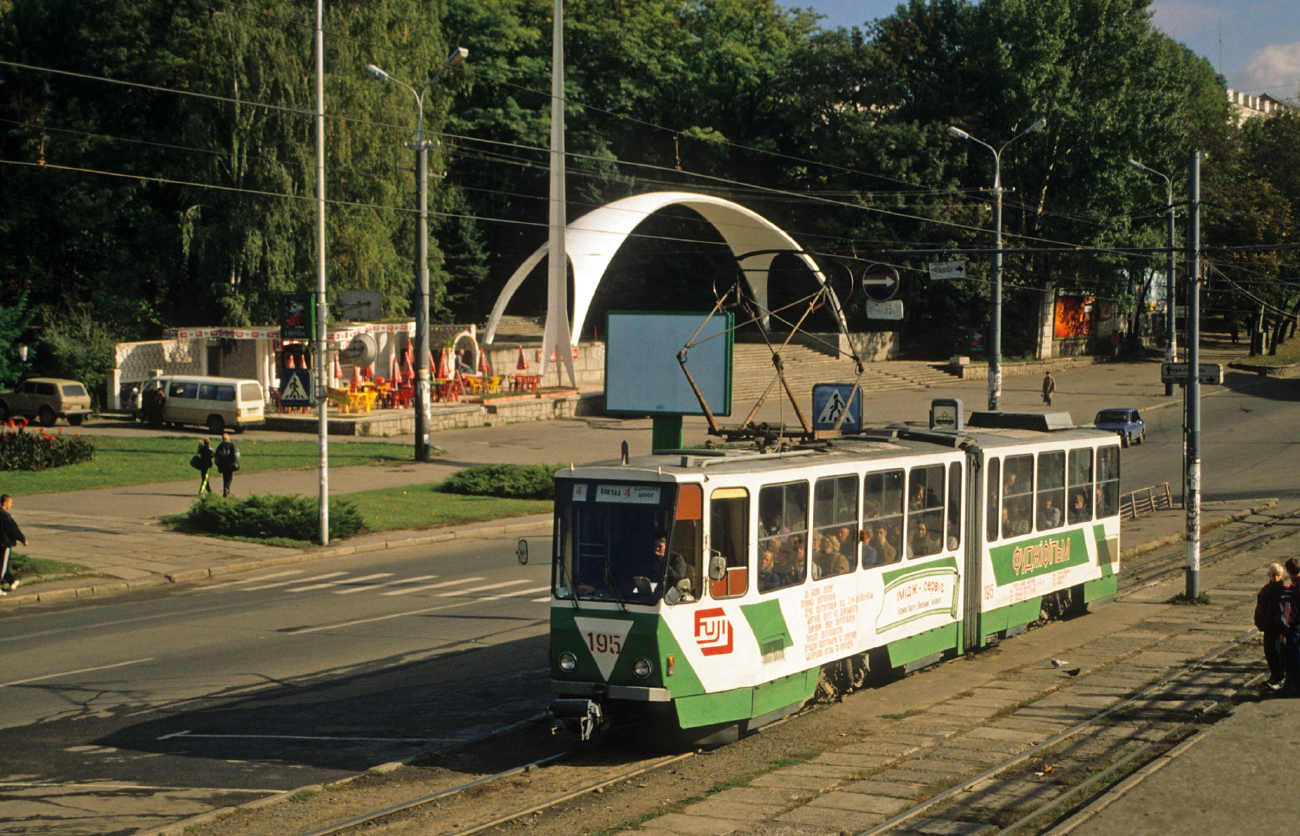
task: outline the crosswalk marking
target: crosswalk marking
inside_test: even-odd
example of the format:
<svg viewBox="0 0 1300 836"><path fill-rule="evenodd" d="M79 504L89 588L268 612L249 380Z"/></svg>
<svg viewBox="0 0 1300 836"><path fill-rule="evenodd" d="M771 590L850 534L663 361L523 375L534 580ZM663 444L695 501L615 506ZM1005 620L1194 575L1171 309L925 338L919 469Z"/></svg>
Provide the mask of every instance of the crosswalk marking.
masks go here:
<svg viewBox="0 0 1300 836"><path fill-rule="evenodd" d="M487 591L529 582L523 578L518 580L506 581L468 589L463 589L440 593L438 597L448 597L458 595L470 595L478 592Z"/></svg>
<svg viewBox="0 0 1300 836"><path fill-rule="evenodd" d="M292 575L300 574L305 570L299 569L279 572L271 574L214 584L203 587L204 590L213 590L259 582Z"/></svg>
<svg viewBox="0 0 1300 836"><path fill-rule="evenodd" d="M417 583L421 581L428 580L438 577L437 575L423 575L409 578L398 579L379 584L374 584L360 585L353 588L334 590L334 594L344 595L367 591L372 591L385 587Z"/></svg>
<svg viewBox="0 0 1300 836"><path fill-rule="evenodd" d="M348 572L339 571L320 575L309 578L302 578L286 581L281 581L254 587L248 587L241 591L249 592L275 588L291 585L297 583L309 583L322 580L329 578L333 578L349 574Z"/></svg>
<svg viewBox="0 0 1300 836"><path fill-rule="evenodd" d="M342 584L360 583L369 580L385 577L391 577L392 573L379 573L371 575L353 578L347 578L340 580L327 581L304 587L285 590L288 592L295 593L328 588ZM344 575L349 574L341 571L338 575Z"/></svg>
<svg viewBox="0 0 1300 836"><path fill-rule="evenodd" d="M459 579L452 580L381 593L380 594L386 596L392 596L403 595L428 590L442 588L467 583L480 581L484 579L480 577L468 577Z"/></svg>
<svg viewBox="0 0 1300 836"><path fill-rule="evenodd" d="M509 597L516 597L535 594L539 592L550 590L548 585L521 590L517 590L492 596L488 596L481 599L486 601L497 600Z"/></svg>
<svg viewBox="0 0 1300 836"><path fill-rule="evenodd" d="M392 577L394 573L377 573L371 575L354 578L346 578L338 581L332 582L332 585L357 585L352 588L346 589L334 590L335 594L348 594L372 589L378 585L369 584L366 582L383 578Z"/></svg>

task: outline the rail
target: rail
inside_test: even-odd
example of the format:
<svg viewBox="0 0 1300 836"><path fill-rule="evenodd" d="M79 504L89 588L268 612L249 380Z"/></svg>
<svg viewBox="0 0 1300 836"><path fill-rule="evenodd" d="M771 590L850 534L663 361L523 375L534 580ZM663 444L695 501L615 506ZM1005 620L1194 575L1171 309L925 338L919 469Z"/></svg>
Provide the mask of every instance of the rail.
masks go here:
<svg viewBox="0 0 1300 836"><path fill-rule="evenodd" d="M1120 511L1122 519L1133 519L1162 510L1172 509L1172 499L1170 487L1168 482L1162 483L1121 495L1120 500Z"/></svg>

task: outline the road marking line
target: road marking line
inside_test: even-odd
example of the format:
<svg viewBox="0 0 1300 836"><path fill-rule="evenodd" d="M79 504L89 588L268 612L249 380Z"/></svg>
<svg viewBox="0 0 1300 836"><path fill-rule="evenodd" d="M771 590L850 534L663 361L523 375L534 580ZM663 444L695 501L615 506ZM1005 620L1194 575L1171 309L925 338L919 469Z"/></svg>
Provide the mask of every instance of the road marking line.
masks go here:
<svg viewBox="0 0 1300 836"><path fill-rule="evenodd" d="M153 661L155 657L146 658L111 664L46 675L4 683L0 683L0 687L7 687L35 682L54 678L104 670Z"/></svg>
<svg viewBox="0 0 1300 836"><path fill-rule="evenodd" d="M254 583L292 575L300 574L305 570L299 569L295 569L276 573L238 580L229 581L217 584L214 584L201 588L205 590L213 590L250 583Z"/></svg>
<svg viewBox="0 0 1300 836"><path fill-rule="evenodd" d="M332 581L328 581L308 586L285 590L287 593L296 593L323 589L344 584L350 584L383 577L391 577L393 573L380 573L367 576L348 578ZM334 573L338 575L344 575L348 573Z"/></svg>
<svg viewBox="0 0 1300 836"><path fill-rule="evenodd" d="M464 583L475 582L483 580L483 577L469 577L459 579L446 581L409 588L381 593L381 595L392 596L403 595L432 589L443 588Z"/></svg>
<svg viewBox="0 0 1300 836"><path fill-rule="evenodd" d="M379 573L371 575L355 578L351 578L338 582L341 585L351 585L356 584L356 588L338 590L334 590L334 594L349 594L367 591L375 589L380 585L372 584L366 584L367 581L388 577L392 577L394 573Z"/></svg>
<svg viewBox="0 0 1300 836"><path fill-rule="evenodd" d="M476 593L529 582L525 579L519 579L517 580L507 581L468 589L454 590L448 592L440 593L438 597L448 597L458 595L468 595Z"/></svg>
<svg viewBox="0 0 1300 836"><path fill-rule="evenodd" d="M329 573L308 578L302 578L286 581L282 581L255 587L251 587L241 590L248 592L276 588L299 583L308 583L346 575L350 573L341 571Z"/></svg>
<svg viewBox="0 0 1300 836"><path fill-rule="evenodd" d="M379 584L360 586L354 589L336 590L334 594L352 594L358 592L377 590L384 587L404 585L437 578L437 575L424 575L394 580Z"/></svg>
<svg viewBox="0 0 1300 836"><path fill-rule="evenodd" d="M531 602L536 603L547 603L552 600L550 596L544 596L546 597L536 598L531 600Z"/></svg>
<svg viewBox="0 0 1300 836"><path fill-rule="evenodd" d="M297 629L285 632L295 635L319 632L364 624L379 622L407 616L422 615L434 612L464 607L476 602L475 600L471 599L412 611L396 613L315 627Z"/></svg>
<svg viewBox="0 0 1300 836"><path fill-rule="evenodd" d="M522 590L518 590L487 597L479 599L487 601L496 600L511 597L515 597L534 594L538 592L546 591L550 589L550 585L546 585ZM548 598L541 600L550 600Z"/></svg>

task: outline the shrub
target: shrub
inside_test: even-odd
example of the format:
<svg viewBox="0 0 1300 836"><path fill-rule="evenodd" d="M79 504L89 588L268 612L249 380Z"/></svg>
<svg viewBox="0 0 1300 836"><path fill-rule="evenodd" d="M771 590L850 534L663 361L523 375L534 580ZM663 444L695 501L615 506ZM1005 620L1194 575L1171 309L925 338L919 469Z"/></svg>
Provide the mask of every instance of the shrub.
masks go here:
<svg viewBox="0 0 1300 836"><path fill-rule="evenodd" d="M32 432L22 428L1 428L0 433L0 471L40 471L88 461L94 459L95 447L93 443L77 434L63 435L62 429L51 435L43 429Z"/></svg>
<svg viewBox="0 0 1300 836"><path fill-rule="evenodd" d="M438 489L443 492L508 498L549 500L554 498L554 484L553 473L563 465L476 465L460 471L439 485Z"/></svg>
<svg viewBox="0 0 1300 836"><path fill-rule="evenodd" d="M186 521L197 529L216 534L263 539L280 538L312 542L319 536L319 508L317 500L296 495L264 495L254 494L245 498L203 496L187 512ZM331 499L329 509L329 531L331 540L344 538L356 534L363 526L363 521L354 503L346 499Z"/></svg>

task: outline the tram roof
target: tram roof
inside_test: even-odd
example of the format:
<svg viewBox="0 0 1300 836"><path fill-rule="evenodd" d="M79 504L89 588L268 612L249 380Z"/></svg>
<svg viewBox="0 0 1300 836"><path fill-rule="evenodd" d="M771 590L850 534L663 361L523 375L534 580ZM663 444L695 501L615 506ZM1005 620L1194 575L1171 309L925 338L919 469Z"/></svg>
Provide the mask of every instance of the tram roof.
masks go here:
<svg viewBox="0 0 1300 836"><path fill-rule="evenodd" d="M1115 434L1084 427L1043 431L1013 428L984 428L959 431L936 431L903 425L894 425L887 428L867 430L862 433L813 442L780 453L763 453L751 448L743 449L714 448L704 449L663 450L647 455L632 457L625 463L618 460L595 462L574 469L586 471L583 476L602 478L645 478L648 472L670 482L688 473L734 473L761 470L799 469L847 459L868 461L933 454L972 448L990 450L1038 445L1047 448L1066 442L1116 438Z"/></svg>

